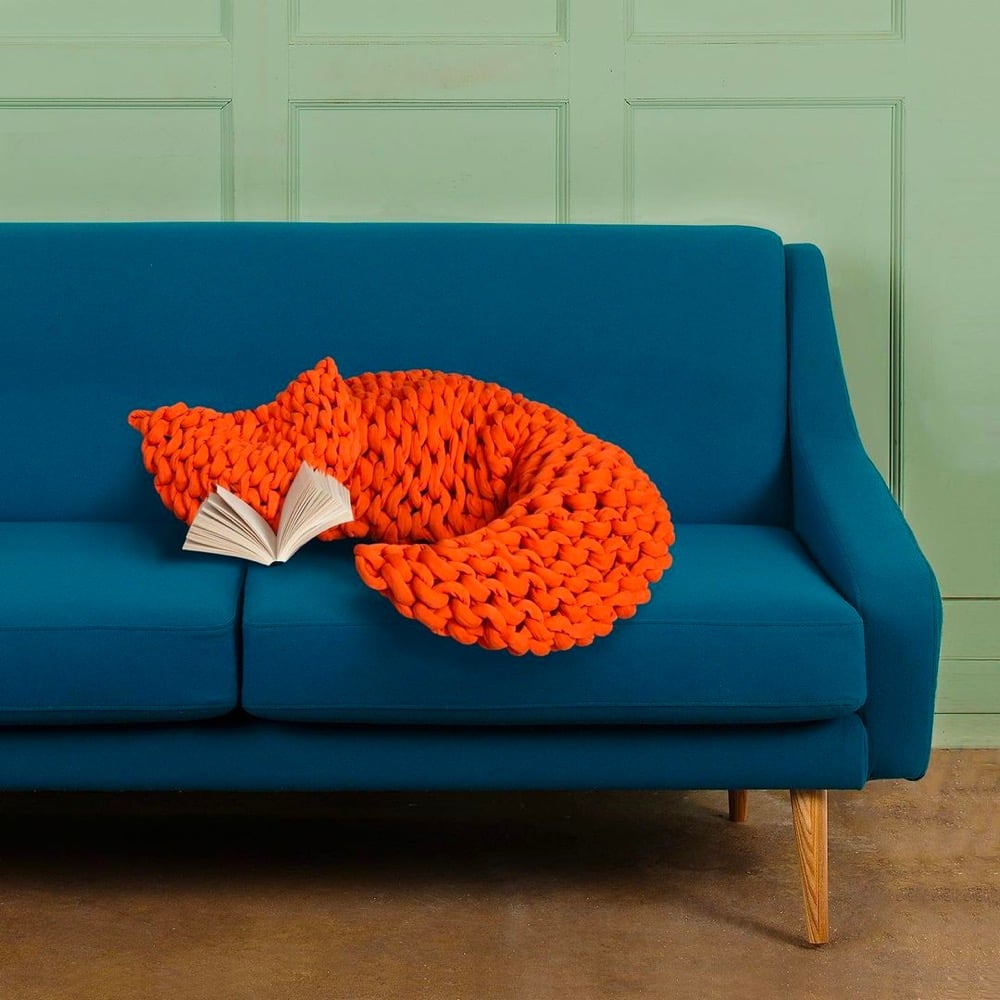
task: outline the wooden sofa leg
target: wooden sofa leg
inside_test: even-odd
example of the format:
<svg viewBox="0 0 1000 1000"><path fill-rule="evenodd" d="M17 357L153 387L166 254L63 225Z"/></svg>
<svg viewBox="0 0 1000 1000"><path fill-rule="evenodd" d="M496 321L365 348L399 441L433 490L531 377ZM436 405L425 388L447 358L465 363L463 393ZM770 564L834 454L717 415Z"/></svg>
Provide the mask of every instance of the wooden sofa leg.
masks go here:
<svg viewBox="0 0 1000 1000"><path fill-rule="evenodd" d="M729 820L735 822L745 822L748 814L748 791L744 789L735 790L731 789L728 791L729 813Z"/></svg>
<svg viewBox="0 0 1000 1000"><path fill-rule="evenodd" d="M827 790L801 790L793 789L790 793L793 823L804 898L808 940L810 944L826 944L829 939L828 897L828 859Z"/></svg>

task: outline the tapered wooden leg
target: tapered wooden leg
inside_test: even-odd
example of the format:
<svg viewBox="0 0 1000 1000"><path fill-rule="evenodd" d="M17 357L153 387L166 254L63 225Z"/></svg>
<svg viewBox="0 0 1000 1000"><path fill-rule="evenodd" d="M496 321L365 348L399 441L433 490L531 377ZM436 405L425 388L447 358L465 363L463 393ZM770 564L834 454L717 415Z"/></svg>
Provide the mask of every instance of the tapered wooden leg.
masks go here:
<svg viewBox="0 0 1000 1000"><path fill-rule="evenodd" d="M828 895L828 857L827 790L802 790L792 789L790 795L794 830L801 875L805 907L808 941L812 944L823 944L829 941Z"/></svg>
<svg viewBox="0 0 1000 1000"><path fill-rule="evenodd" d="M729 820L735 822L745 822L748 814L748 791L744 789L735 790L731 789L728 791L729 811Z"/></svg>

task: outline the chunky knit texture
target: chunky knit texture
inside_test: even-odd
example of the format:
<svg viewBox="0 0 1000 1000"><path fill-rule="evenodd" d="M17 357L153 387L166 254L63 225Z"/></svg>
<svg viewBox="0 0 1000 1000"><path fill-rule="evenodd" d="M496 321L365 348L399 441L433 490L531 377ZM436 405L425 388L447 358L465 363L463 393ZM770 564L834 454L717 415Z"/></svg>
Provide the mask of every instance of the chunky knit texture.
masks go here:
<svg viewBox="0 0 1000 1000"><path fill-rule="evenodd" d="M631 617L670 563L674 535L668 508L651 480L621 448L589 434L558 410L471 377L425 370L367 373L344 380L328 357L296 379L271 403L229 414L181 403L130 413L129 423L143 434L142 459L164 504L189 525L216 482L251 504L275 529L283 498L302 460L347 484L357 519L320 535L325 540L347 537L372 539L355 547L355 564L364 583L386 596L402 614L462 643L537 655L589 643L610 631L616 619Z"/></svg>

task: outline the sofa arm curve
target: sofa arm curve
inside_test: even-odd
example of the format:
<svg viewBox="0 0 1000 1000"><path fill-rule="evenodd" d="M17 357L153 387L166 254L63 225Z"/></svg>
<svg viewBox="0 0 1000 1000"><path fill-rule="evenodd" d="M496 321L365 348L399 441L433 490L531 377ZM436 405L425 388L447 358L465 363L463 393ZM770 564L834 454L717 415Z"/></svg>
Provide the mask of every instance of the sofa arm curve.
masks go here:
<svg viewBox="0 0 1000 1000"><path fill-rule="evenodd" d="M900 509L866 453L857 430L841 362L823 257L815 245L786 246L786 262L789 338L789 414L794 530L839 591L858 611L864 623L868 698L861 712L869 737L870 778L919 778L928 767L941 636L942 604L936 579Z"/></svg>

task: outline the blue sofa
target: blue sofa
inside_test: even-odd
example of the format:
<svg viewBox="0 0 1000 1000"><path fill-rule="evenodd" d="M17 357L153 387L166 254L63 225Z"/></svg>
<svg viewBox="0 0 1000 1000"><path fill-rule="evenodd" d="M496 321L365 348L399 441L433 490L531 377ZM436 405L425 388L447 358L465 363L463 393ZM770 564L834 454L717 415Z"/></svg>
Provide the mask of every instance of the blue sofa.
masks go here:
<svg viewBox="0 0 1000 1000"><path fill-rule="evenodd" d="M754 228L501 225L174 223L170 224L0 224L2 471L0 487L0 789L730 789L731 818L743 818L747 788L790 788L811 941L826 940L826 789L857 789L873 778L919 778L928 763L942 608L934 576L858 437L841 366L821 252ZM458 644L404 618L356 576L349 542L311 543L286 564L267 567L180 551L186 528L159 504L126 418L130 410L182 400L226 410L260 404L324 355L334 356L342 372L431 367L485 377L563 410L588 430L625 447L661 488L677 525L673 564L638 613L588 648L523 659Z"/></svg>

